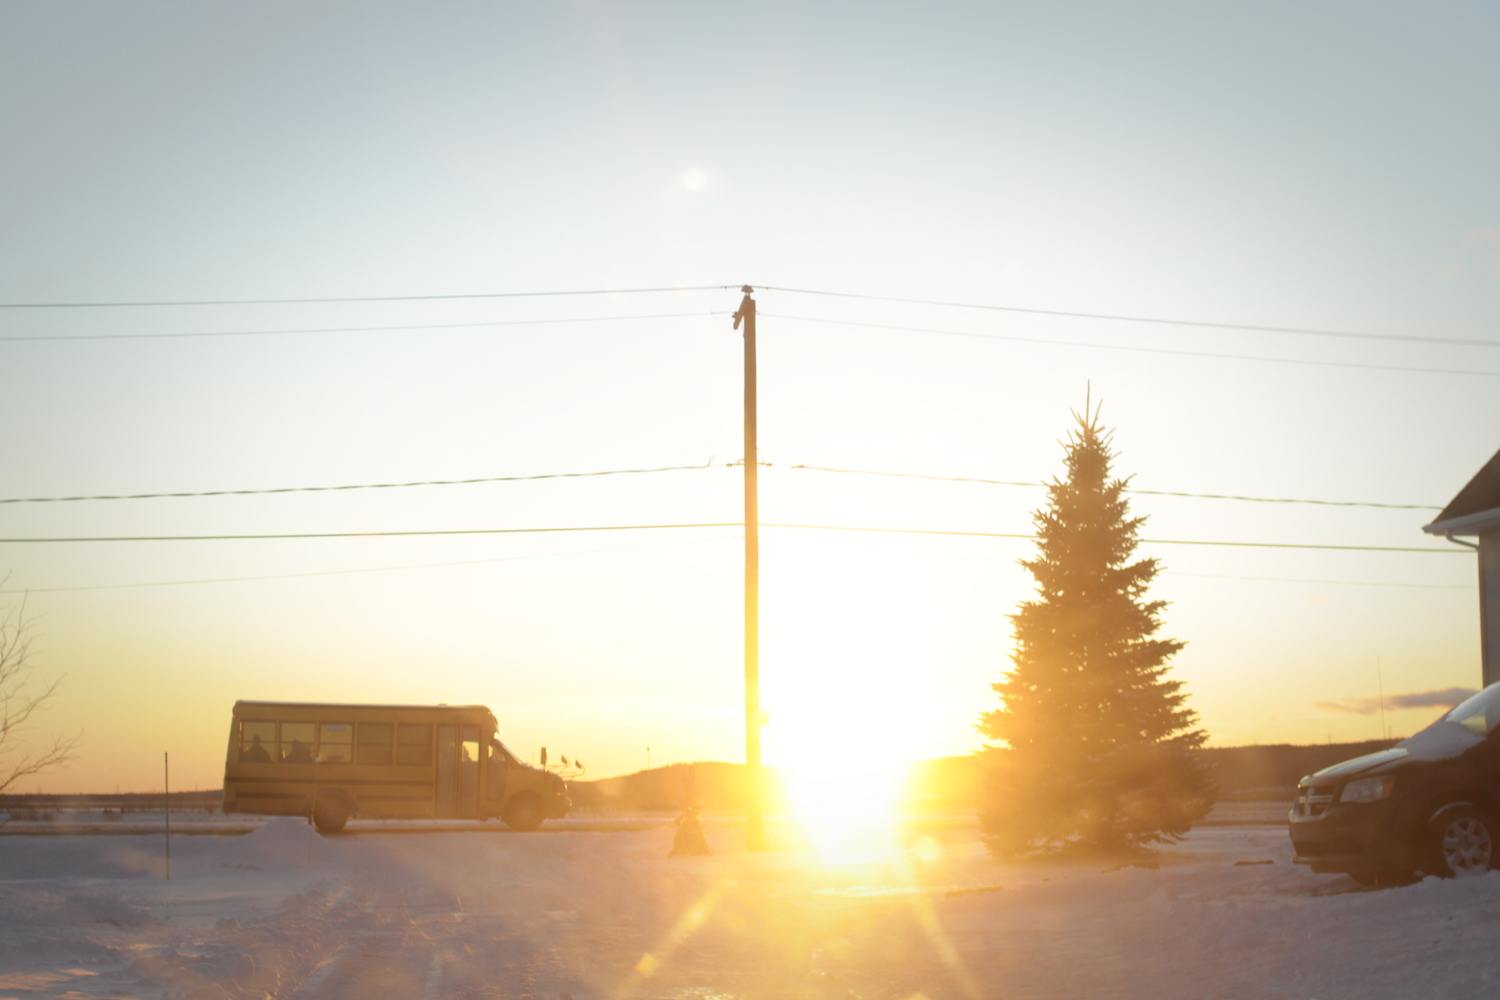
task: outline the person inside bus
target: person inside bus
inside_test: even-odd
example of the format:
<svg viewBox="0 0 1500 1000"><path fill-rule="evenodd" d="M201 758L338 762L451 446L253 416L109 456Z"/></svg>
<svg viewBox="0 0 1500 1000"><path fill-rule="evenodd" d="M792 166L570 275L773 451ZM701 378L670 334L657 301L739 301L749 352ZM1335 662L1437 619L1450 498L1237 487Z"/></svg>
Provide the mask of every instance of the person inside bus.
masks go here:
<svg viewBox="0 0 1500 1000"><path fill-rule="evenodd" d="M284 759L285 763L304 764L312 764L313 760L310 745L299 740L293 740L291 746Z"/></svg>
<svg viewBox="0 0 1500 1000"><path fill-rule="evenodd" d="M250 745L242 748L240 758L241 762L252 763L271 763L270 753L262 744L261 736L257 734L252 737Z"/></svg>

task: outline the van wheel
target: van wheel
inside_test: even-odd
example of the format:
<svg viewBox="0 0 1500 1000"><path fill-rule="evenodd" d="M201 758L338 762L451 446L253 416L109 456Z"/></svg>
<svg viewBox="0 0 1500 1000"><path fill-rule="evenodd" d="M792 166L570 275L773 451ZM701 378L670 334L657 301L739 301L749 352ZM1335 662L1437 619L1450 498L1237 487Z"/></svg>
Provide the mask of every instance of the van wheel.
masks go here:
<svg viewBox="0 0 1500 1000"><path fill-rule="evenodd" d="M534 831L542 824L545 814L540 801L531 795L521 795L510 802L504 811L503 822L512 829L523 832Z"/></svg>
<svg viewBox="0 0 1500 1000"><path fill-rule="evenodd" d="M1494 823L1485 813L1467 804L1456 804L1439 810L1429 822L1429 848L1434 866L1434 873L1444 877L1458 877L1483 874L1489 871L1500 858L1497 854Z"/></svg>
<svg viewBox="0 0 1500 1000"><path fill-rule="evenodd" d="M313 812L313 821L318 831L324 833L336 833L342 830L350 817L349 809L340 798L333 796L321 796L316 803Z"/></svg>

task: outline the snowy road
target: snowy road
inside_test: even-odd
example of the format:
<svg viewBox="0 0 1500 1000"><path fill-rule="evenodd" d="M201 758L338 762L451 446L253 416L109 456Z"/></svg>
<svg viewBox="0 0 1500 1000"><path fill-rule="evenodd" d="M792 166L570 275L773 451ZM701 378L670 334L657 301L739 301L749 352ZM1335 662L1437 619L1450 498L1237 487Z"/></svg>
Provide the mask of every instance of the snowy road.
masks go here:
<svg viewBox="0 0 1500 1000"><path fill-rule="evenodd" d="M1500 873L1466 882L1429 882L1395 890L1360 892L1343 876L1316 876L1290 864L1285 834L1275 829L1211 828L1162 853L1159 869L991 862L971 831L947 831L917 846L825 859L806 849L751 856L737 850L733 828L709 828L714 857L668 859L669 831L518 835L495 832L310 837L306 825L282 819L246 836L174 839L172 881L162 879L161 837L7 837L0 841L0 997L334 1000L462 998L901 998L1361 998L1490 995L1500 989Z"/></svg>

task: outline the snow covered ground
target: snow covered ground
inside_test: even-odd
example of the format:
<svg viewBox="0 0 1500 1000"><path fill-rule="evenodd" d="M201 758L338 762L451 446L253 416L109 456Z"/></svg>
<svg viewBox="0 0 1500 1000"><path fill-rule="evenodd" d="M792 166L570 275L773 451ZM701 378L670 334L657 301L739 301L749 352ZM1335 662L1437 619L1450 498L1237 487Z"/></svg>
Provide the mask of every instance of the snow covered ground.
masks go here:
<svg viewBox="0 0 1500 1000"><path fill-rule="evenodd" d="M1159 867L1102 871L1098 863L993 863L970 829L908 834L908 846L824 856L779 831L783 851L746 855L734 826L708 826L712 858L667 858L672 828L520 835L497 830L313 836L300 821L279 819L241 836L173 837L171 881L164 879L161 835L0 837L0 998L254 998L352 1000L515 997L558 998L971 998L1399 998L1491 995L1500 989L1500 874L1362 893L1344 876L1314 875L1292 864L1285 832L1271 827L1207 828L1160 855Z"/></svg>

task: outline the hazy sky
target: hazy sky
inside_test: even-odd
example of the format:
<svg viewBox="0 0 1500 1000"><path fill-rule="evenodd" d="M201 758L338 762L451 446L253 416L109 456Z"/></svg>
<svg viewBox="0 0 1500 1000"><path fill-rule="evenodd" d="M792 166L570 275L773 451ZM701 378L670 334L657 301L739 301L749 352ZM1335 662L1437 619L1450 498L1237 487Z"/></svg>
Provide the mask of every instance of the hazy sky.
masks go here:
<svg viewBox="0 0 1500 1000"><path fill-rule="evenodd" d="M729 324L743 284L1422 338L1426 343L1099 321L760 292L762 518L782 522L1025 534L1041 490L792 470L797 464L1033 482L1060 472L1060 440L1090 386L1137 489L1442 506L1500 445L1500 64L1492 57L1500 13L1487 4L604 4L0 3L0 303L427 295L729 285L725 291L351 304L0 310L1 499L398 482L706 464L716 468L629 476L315 494L0 505L0 537L368 531L721 522L738 520L740 339ZM335 540L0 544L9 602L29 587L43 672L67 681L42 729L85 730L80 762L41 781L43 790L153 788L164 749L184 785L217 786L234 699L488 702L517 749L579 755L597 777L663 761L741 757L740 536L714 529ZM823 764L968 752L1011 643L1006 615L1028 594L1027 541L766 529L763 667L769 760ZM1165 634L1189 641L1176 667L1216 744L1373 738L1381 721L1328 703L1478 684L1477 599L1472 555L1144 545L1164 562ZM1419 532L1435 512L1136 495L1148 539L1446 548ZM510 325L198 338L66 338L440 324ZM1389 713L1397 734L1427 722L1431 707ZM257 575L282 579L133 587Z"/></svg>

